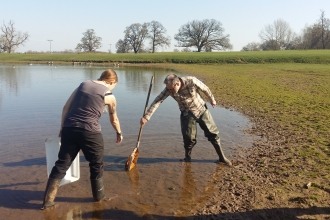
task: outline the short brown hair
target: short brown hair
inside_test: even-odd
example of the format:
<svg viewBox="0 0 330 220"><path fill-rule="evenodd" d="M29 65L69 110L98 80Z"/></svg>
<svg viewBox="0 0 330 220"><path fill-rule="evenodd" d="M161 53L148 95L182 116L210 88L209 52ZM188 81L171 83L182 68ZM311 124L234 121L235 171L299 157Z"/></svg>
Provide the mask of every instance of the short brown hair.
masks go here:
<svg viewBox="0 0 330 220"><path fill-rule="evenodd" d="M109 84L110 83L116 83L118 82L118 78L116 73L115 71L111 69L108 69L103 72L102 73L99 79L99 80L104 81Z"/></svg>
<svg viewBox="0 0 330 220"><path fill-rule="evenodd" d="M173 74L169 74L166 78L165 77L164 84L170 84L174 85L175 83L179 82L179 77L177 75Z"/></svg>

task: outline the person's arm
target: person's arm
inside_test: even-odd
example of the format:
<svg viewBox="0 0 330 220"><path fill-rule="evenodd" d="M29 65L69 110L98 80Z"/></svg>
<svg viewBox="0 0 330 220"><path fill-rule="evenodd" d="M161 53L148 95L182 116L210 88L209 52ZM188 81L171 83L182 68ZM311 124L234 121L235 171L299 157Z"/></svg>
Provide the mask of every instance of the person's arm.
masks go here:
<svg viewBox="0 0 330 220"><path fill-rule="evenodd" d="M169 95L169 93L166 87L165 87L163 91L158 95L152 103L149 108L146 112L144 116L141 118L140 123L142 125L143 125L148 122L153 114L159 106Z"/></svg>
<svg viewBox="0 0 330 220"><path fill-rule="evenodd" d="M60 138L61 136L62 130L65 118L70 108L74 97L77 91L77 87L70 96L66 103L65 104L62 111L61 124L59 135Z"/></svg>
<svg viewBox="0 0 330 220"><path fill-rule="evenodd" d="M214 97L211 91L208 86L207 86L202 82L196 78L193 79L195 85L196 85L198 89L202 91L207 97L213 108L216 106L216 102Z"/></svg>
<svg viewBox="0 0 330 220"><path fill-rule="evenodd" d="M105 101L105 103L108 107L108 111L111 125L112 125L117 134L116 144L117 143L121 143L123 139L122 132L120 127L120 123L117 115L116 108L116 100L114 96L115 95L106 95L104 99Z"/></svg>

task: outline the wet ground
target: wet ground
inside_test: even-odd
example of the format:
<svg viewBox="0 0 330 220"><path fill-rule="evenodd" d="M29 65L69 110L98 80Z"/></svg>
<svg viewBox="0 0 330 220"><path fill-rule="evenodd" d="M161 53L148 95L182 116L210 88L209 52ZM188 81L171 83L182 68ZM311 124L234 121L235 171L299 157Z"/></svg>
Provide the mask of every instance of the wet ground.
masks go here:
<svg viewBox="0 0 330 220"><path fill-rule="evenodd" d="M136 137L127 137L121 145L112 144L115 139L106 141L105 158L105 169L104 178L106 193L114 200L103 204L93 204L89 179L89 166L80 152L80 180L60 187L57 197L55 201L60 206L54 211L47 214L47 219L66 219L70 217L74 219L92 219L96 216L102 215L106 219L117 219L113 216L127 217L129 219L134 219L149 215L158 216L157 219L187 216L191 209L198 203L210 198L213 192L215 175L219 175L219 170L228 169L226 166L214 164L216 157L213 147L202 137L193 152L193 159L192 163L185 164L179 161L183 154L183 148L180 135L158 135L142 137L138 162L136 167L129 172L125 171L124 167L128 154L136 145ZM3 219L44 219L44 212L38 211L42 203L43 193L47 180L45 158L42 143L37 146L31 147L35 143L31 140L13 144L8 143L9 148L0 155L2 163L0 167L2 173L0 181L1 192L0 203L0 212ZM225 151L230 159L231 155L230 149L234 150L235 146L229 142L223 141L223 145L227 146Z"/></svg>

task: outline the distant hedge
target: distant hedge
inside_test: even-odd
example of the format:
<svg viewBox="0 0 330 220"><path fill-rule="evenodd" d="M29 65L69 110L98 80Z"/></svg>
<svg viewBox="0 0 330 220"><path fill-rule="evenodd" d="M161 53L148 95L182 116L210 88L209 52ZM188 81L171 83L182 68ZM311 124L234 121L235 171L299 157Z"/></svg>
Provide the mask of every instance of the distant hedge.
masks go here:
<svg viewBox="0 0 330 220"><path fill-rule="evenodd" d="M54 54L49 54L45 53L41 54L36 54L14 53L12 54L0 53L0 62L77 62L100 63L169 63L192 64L247 64L254 63L252 64L273 63L298 63L321 64L330 64L330 50L301 50L297 51L268 51L234 52L184 52L170 52L148 53L135 54L131 53L115 54L100 53Z"/></svg>

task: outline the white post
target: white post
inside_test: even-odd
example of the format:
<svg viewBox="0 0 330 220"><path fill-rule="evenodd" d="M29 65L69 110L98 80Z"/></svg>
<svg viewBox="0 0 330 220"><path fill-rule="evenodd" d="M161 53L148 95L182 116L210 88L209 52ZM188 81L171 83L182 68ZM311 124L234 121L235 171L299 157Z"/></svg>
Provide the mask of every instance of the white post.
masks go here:
<svg viewBox="0 0 330 220"><path fill-rule="evenodd" d="M52 40L46 40L50 42L50 54L52 54L51 47L51 41L54 41Z"/></svg>

